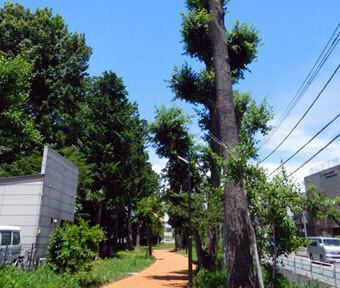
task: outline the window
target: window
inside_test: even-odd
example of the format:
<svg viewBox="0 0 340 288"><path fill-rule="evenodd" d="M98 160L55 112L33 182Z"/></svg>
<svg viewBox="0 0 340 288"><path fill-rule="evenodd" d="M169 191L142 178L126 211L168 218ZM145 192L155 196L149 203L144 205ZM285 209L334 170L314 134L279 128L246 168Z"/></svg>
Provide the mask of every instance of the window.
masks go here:
<svg viewBox="0 0 340 288"><path fill-rule="evenodd" d="M325 239L323 240L325 245L328 246L340 246L340 239Z"/></svg>
<svg viewBox="0 0 340 288"><path fill-rule="evenodd" d="M19 245L20 243L20 232L13 232L13 245Z"/></svg>
<svg viewBox="0 0 340 288"><path fill-rule="evenodd" d="M2 234L1 241L1 245L3 246L10 245L11 243L11 231L3 231Z"/></svg>

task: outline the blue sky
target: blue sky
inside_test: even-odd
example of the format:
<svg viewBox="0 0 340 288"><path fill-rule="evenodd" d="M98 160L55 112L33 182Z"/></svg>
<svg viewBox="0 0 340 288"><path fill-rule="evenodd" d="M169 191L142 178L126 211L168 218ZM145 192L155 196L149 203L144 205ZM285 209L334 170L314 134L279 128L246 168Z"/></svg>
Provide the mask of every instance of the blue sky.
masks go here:
<svg viewBox="0 0 340 288"><path fill-rule="evenodd" d="M136 0L125 1L109 0L94 1L82 0L23 0L19 2L34 11L36 7L50 7L64 18L71 32L85 33L87 43L93 50L88 71L92 75L99 75L106 70L111 70L123 79L129 93L130 100L138 103L141 116L151 122L154 116L154 105L171 105L172 95L164 80L169 79L174 65L180 65L186 61L193 63L194 67L200 67L199 63L182 55L182 47L179 30L181 23L180 10L185 11L184 0L150 0L146 1ZM276 116L280 116L304 80L340 20L340 4L338 0L308 1L232 0L228 7L229 12L226 17L226 25L229 29L237 19L255 24L264 44L260 49L257 61L249 66L251 73L244 74L246 78L233 88L251 92L256 101L261 101L265 97L274 110ZM270 171L278 165L281 159L287 158L340 111L340 72L338 72L320 99L298 128L280 149L263 164ZM260 151L260 156L264 157L285 135L312 101L340 62L340 44L339 44L309 89L281 128ZM323 146L340 131L340 121L339 119L305 150L286 166L291 171ZM295 176L300 180L308 174L311 168L334 158L340 157L340 141L336 140L331 146L303 168ZM157 171L166 163L158 159L150 148L150 158ZM191 106L181 102L175 102L191 114L195 114ZM198 131L197 125L192 125L193 134Z"/></svg>

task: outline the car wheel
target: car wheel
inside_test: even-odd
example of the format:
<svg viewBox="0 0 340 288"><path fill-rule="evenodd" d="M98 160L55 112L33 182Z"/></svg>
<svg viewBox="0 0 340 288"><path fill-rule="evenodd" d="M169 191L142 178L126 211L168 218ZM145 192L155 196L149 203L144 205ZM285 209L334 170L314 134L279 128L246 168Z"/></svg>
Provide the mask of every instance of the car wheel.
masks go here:
<svg viewBox="0 0 340 288"><path fill-rule="evenodd" d="M310 260L313 260L313 256L311 252L310 255Z"/></svg>
<svg viewBox="0 0 340 288"><path fill-rule="evenodd" d="M322 255L320 255L320 262L324 262L324 259Z"/></svg>

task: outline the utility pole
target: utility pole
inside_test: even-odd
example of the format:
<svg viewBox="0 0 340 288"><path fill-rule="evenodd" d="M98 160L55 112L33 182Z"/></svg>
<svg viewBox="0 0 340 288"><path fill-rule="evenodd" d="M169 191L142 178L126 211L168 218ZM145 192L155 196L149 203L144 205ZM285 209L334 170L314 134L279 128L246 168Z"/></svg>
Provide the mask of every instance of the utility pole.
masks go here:
<svg viewBox="0 0 340 288"><path fill-rule="evenodd" d="M191 176L190 155L189 155L187 160L180 156L177 157L183 162L187 163L188 167L187 169L188 171L188 240L189 238L188 245L188 261L189 281L189 287L192 287L192 274L193 276L192 269L192 238L191 219Z"/></svg>

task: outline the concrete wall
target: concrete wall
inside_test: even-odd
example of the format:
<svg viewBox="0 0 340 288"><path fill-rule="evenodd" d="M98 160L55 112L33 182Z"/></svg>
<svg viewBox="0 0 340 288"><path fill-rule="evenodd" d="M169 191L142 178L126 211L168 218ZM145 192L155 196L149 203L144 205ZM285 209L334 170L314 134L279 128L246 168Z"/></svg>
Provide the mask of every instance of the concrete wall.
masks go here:
<svg viewBox="0 0 340 288"><path fill-rule="evenodd" d="M40 206L43 187L43 175L33 175L31 176L13 177L0 179L0 225L19 226L21 230L22 253L30 249L35 242L39 223Z"/></svg>

